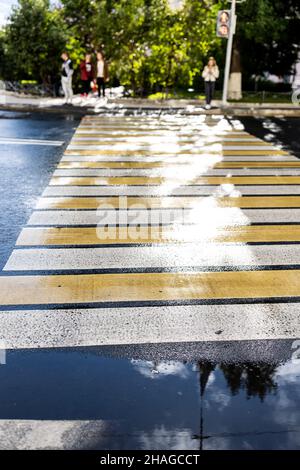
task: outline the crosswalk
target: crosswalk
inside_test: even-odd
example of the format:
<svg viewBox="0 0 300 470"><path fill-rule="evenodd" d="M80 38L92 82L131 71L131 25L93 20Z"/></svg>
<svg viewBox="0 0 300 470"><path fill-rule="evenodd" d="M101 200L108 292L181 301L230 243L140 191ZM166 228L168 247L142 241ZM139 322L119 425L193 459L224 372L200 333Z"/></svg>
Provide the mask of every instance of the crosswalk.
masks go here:
<svg viewBox="0 0 300 470"><path fill-rule="evenodd" d="M182 116L140 117L108 117L86 116L82 120L21 234L0 276L0 338L8 348L70 347L131 344L235 341L300 337L300 161L285 151L246 132L238 121L231 122L221 117Z"/></svg>

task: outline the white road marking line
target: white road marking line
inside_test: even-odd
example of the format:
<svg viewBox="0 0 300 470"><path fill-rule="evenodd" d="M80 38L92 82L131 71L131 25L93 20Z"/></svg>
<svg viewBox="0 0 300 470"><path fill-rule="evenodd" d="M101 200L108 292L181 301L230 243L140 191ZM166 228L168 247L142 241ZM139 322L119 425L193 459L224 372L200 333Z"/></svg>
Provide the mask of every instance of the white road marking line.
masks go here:
<svg viewBox="0 0 300 470"><path fill-rule="evenodd" d="M300 311L298 303L279 304L209 305L162 306L152 307L110 308L81 309L35 310L4 311L0 312L0 340L5 342L7 349L67 347L136 344L180 343L188 342L261 340L300 337Z"/></svg>
<svg viewBox="0 0 300 470"><path fill-rule="evenodd" d="M170 188L167 186L130 186L120 187L116 186L100 187L66 186L48 186L43 193L44 197L59 196L128 196L132 195L143 196L166 196L189 195L232 195L283 195L292 194L296 195L300 194L300 185L291 185L287 186L281 185L275 186L239 186L235 185L211 186L179 186Z"/></svg>
<svg viewBox="0 0 300 470"><path fill-rule="evenodd" d="M250 223L273 223L300 222L300 209L250 209L228 208L208 208L203 205L203 215L207 210L221 221L228 227L238 225L247 225ZM101 225L101 219L103 224L114 224L116 216L115 211L87 210L79 211L73 210L58 210L34 211L28 222L29 225L74 225L97 224ZM183 213L181 209L161 210L155 209L155 217L159 220L173 220L174 217L179 224ZM148 223L150 215L150 211L144 210L139 210L138 215L138 219L139 223ZM185 209L185 217L190 218L196 225L197 221L193 220L193 215L195 211ZM137 223L130 215L130 211L128 211L128 223L133 225ZM199 218L201 218L201 209L198 209ZM136 210L132 213L136 216ZM101 206L101 202L99 202L99 207ZM101 218L102 214L106 216Z"/></svg>
<svg viewBox="0 0 300 470"><path fill-rule="evenodd" d="M201 164L199 167L191 165L178 169L178 167L142 169L87 169L58 169L54 171L53 176L56 177L83 177L87 176L94 177L124 177L122 176L138 177L142 176L149 177L156 177L173 178L180 174L183 181L192 181L195 177L204 176L226 176L230 175L239 176L259 176L263 175L270 176L280 176L285 175L296 176L300 176L300 169L290 168L250 168L228 169L218 169L202 167Z"/></svg>
<svg viewBox="0 0 300 470"><path fill-rule="evenodd" d="M13 251L5 266L4 271L56 270L89 269L103 269L166 268L208 266L220 267L225 266L236 266L283 265L300 264L300 245L279 245L261 246L200 244L193 243L189 245L175 246L156 246L150 247L146 246L115 248L87 248L83 249L77 248L55 249L19 249Z"/></svg>
<svg viewBox="0 0 300 470"><path fill-rule="evenodd" d="M76 450L84 450L90 447L92 443L101 447L101 443L106 441L108 432L111 432L113 437L113 430L112 432L113 423L103 420L58 420L0 419L0 450L7 450L67 450L71 449Z"/></svg>
<svg viewBox="0 0 300 470"><path fill-rule="evenodd" d="M174 154L167 155L167 154L155 156L133 156L123 155L125 156L93 155L88 156L75 154L73 155L64 155L61 160L61 162L116 162L163 162L173 164L182 162L186 164L196 163L194 161L205 161L206 163L215 162L255 161L259 162L268 161L274 162L275 167L277 162L286 161L299 161L299 159L290 155L286 156L276 155L263 156L261 155L255 156L251 155L247 156L224 156L222 155L212 156L196 154L181 154L179 157Z"/></svg>
<svg viewBox="0 0 300 470"><path fill-rule="evenodd" d="M105 142L106 144L107 141L127 143L153 143L153 136L152 134L140 136L125 135L122 137L118 137L114 135L105 136L105 137L97 135L102 133L100 132L90 133L94 135L89 137L85 135L84 136L80 133L75 133L73 139L72 137L72 142L83 141L89 142L90 141ZM178 143L185 142L191 142L196 143L202 138L193 133L191 134L177 134L175 133L171 135L165 134L159 135L155 135L156 141L160 140L164 143L168 142L170 143L174 143L174 137ZM209 139L209 145L218 144L225 142L243 142L248 141L252 144L262 142L262 140L254 138L244 139L229 138L223 137L225 138L219 137L221 138L215 138L215 140Z"/></svg>
<svg viewBox="0 0 300 470"><path fill-rule="evenodd" d="M147 150L148 147L150 152L154 152L158 150L150 148L154 145L150 143L148 144L130 144L130 145L122 144L117 144L113 146L102 144L104 145L79 145L71 144L68 146L68 150L110 150L112 149L116 151L139 150ZM216 150L220 151L241 150L247 151L248 150L265 150L263 151L272 150L281 150L273 146L223 146L222 150L218 148ZM174 144L166 143L156 143L155 147L159 146L161 152L166 149L167 153L170 152L169 146L173 145L178 149L182 148L183 150L193 146L195 148L192 143L190 144L182 144L175 142ZM208 152L214 150L213 144L212 146L207 145L198 148L199 152L207 151Z"/></svg>
<svg viewBox="0 0 300 470"><path fill-rule="evenodd" d="M55 146L60 146L64 144L64 141L46 140L28 139L8 138L2 138L1 136L0 140L0 144L5 144L13 145L11 144L26 145L36 145Z"/></svg>

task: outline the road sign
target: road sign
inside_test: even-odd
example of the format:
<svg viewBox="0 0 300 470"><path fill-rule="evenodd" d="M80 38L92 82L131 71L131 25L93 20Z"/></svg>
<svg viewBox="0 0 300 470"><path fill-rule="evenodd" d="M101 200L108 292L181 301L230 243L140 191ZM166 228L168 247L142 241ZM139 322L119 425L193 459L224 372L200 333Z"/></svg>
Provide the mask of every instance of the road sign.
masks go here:
<svg viewBox="0 0 300 470"><path fill-rule="evenodd" d="M216 32L218 37L224 38L228 39L230 33L231 23L231 14L230 10L221 10L218 12L217 23L217 28Z"/></svg>

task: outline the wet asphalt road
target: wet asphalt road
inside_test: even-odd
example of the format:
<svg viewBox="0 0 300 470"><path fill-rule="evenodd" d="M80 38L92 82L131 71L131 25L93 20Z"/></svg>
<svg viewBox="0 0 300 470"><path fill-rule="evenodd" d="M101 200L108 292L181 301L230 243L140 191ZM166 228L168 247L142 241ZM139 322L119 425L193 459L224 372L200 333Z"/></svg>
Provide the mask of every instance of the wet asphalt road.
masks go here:
<svg viewBox="0 0 300 470"><path fill-rule="evenodd" d="M297 345L287 340L221 343L185 344L145 345L138 346L16 350L7 351L5 365L0 365L0 439L3 447L11 447L16 444L16 426L19 425L17 445L21 448L56 447L95 449L300 449L300 395L299 388L300 362L295 353ZM1 192L1 269L9 257L21 228L27 221L37 200L48 183L64 148L79 122L71 118L33 115L0 118L0 137L16 137L63 140L66 144L62 147L11 145L0 145L0 158L2 173ZM254 120L242 119L247 131L259 137L278 143L299 156L299 119ZM202 417L204 427L199 426Z"/></svg>
<svg viewBox="0 0 300 470"><path fill-rule="evenodd" d="M6 145L1 143L0 148L1 182L0 191L1 209L0 258L0 265L2 269L14 245L21 228L27 221L38 199L48 182L60 157L63 147L28 145ZM2 111L0 117L0 137L35 139L58 140L64 141L66 146L78 122L78 118L71 116L67 117L47 115L14 113Z"/></svg>

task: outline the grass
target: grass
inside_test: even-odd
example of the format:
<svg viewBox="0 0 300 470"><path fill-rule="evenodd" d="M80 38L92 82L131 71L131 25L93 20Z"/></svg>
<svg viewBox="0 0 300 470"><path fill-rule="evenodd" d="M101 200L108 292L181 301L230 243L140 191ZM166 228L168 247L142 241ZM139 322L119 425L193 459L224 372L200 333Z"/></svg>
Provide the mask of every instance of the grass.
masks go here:
<svg viewBox="0 0 300 470"><path fill-rule="evenodd" d="M243 92L243 98L240 100L229 100L229 102L236 103L291 103L291 92L265 92ZM190 92L186 90L180 90L176 91L170 91L167 96L166 93L160 92L153 94L149 95L147 99L151 100L179 99L190 99L205 100L205 95L201 92ZM215 98L217 100L222 100L222 91L216 89Z"/></svg>
<svg viewBox="0 0 300 470"><path fill-rule="evenodd" d="M158 92L154 94L149 95L147 99L154 100L175 99L197 99L201 100L205 99L205 95L198 92L189 92L186 90L180 90L178 91L171 91L167 94L163 92Z"/></svg>

